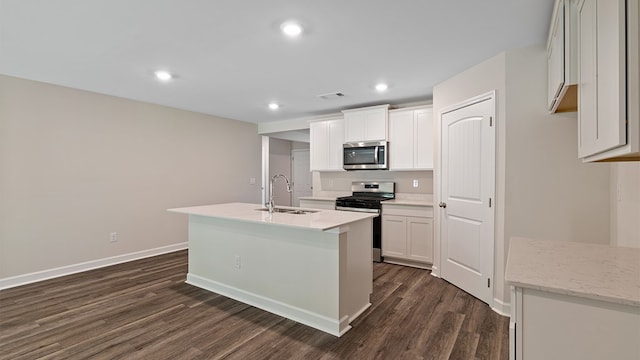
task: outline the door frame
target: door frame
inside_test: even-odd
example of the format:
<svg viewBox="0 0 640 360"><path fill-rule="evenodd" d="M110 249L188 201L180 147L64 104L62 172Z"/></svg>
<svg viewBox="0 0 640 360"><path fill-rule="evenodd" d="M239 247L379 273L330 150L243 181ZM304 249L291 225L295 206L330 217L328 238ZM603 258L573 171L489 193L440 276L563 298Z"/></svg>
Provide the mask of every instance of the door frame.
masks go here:
<svg viewBox="0 0 640 360"><path fill-rule="evenodd" d="M498 204L497 193L496 174L497 170L496 165L496 160L498 153L498 126L499 122L497 116L497 98L496 89L488 92L475 96L454 104L444 107L438 111L435 132L435 141L438 153L435 157L436 163L434 166L434 211L442 199L442 186L441 182L442 170L442 118L444 114L488 100L493 100L493 125L494 137L493 156L490 160L490 165L493 169L491 174L492 192L491 196L493 204L492 209L492 220L490 226L491 233L493 234L490 245L492 249L491 267L489 276L493 284L491 284L492 294L489 305L494 309L495 297L495 277L496 251L495 247L496 241L496 211ZM441 240L442 212L438 210L434 212L434 260L432 270L432 276L441 277L441 251L442 247Z"/></svg>

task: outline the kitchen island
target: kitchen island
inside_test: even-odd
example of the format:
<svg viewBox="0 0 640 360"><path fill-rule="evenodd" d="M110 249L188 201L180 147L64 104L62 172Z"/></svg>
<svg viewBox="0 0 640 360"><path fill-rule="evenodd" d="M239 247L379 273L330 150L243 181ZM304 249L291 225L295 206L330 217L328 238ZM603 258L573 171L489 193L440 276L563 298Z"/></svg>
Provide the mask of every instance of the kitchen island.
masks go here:
<svg viewBox="0 0 640 360"><path fill-rule="evenodd" d="M372 268L372 219L375 214L322 210L300 214L275 212L271 214L256 204L229 203L192 207L169 209L169 211L189 215L189 233L188 237L189 259L187 283L237 300L321 330L339 337L351 328L349 324L369 307L373 281Z"/></svg>

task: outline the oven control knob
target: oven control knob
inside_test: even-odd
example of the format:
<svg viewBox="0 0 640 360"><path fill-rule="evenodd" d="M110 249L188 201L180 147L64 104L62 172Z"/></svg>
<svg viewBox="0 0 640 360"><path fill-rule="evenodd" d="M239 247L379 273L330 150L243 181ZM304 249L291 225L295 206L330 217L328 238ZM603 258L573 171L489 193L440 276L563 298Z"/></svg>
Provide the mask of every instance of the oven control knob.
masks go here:
<svg viewBox="0 0 640 360"><path fill-rule="evenodd" d="M447 204L444 202L440 202L439 205L439 207L444 208L446 208Z"/></svg>

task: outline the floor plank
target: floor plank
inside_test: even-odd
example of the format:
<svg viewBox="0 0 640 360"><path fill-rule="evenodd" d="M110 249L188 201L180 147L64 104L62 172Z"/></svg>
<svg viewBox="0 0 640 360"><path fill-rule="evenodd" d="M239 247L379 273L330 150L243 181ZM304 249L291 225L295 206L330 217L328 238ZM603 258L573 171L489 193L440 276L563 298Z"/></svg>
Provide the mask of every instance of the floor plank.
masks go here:
<svg viewBox="0 0 640 360"><path fill-rule="evenodd" d="M508 359L508 318L496 314L485 304L443 280L434 277L426 270L381 263L374 264L374 291L371 297L372 306L352 323L353 329L340 338L185 283L187 268L187 251L167 254L0 291L0 359L287 359Z"/></svg>

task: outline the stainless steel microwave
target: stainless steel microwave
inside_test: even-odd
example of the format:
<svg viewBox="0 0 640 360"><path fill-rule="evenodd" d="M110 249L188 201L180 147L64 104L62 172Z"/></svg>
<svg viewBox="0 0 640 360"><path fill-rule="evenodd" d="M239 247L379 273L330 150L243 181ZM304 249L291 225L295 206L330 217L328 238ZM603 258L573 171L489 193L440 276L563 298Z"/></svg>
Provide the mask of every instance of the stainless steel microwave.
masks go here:
<svg viewBox="0 0 640 360"><path fill-rule="evenodd" d="M386 141L378 141L374 142L361 142L345 143L343 146L343 168L346 170L382 169L388 169L388 145Z"/></svg>

